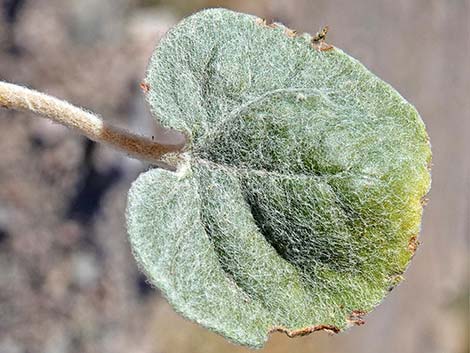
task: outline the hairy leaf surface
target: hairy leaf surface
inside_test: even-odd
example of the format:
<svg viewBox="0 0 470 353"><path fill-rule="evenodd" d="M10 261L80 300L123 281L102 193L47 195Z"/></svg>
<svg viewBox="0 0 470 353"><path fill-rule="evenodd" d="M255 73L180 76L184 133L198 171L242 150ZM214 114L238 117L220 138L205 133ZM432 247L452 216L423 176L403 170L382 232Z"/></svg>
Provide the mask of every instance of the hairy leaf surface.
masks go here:
<svg viewBox="0 0 470 353"><path fill-rule="evenodd" d="M362 321L361 317L375 307L400 280L415 250L422 212L421 201L430 186L430 146L424 126L416 110L391 87L372 74L360 63L337 48L327 51L315 50L308 34L294 36L290 30L279 24L268 26L256 17L220 9L201 11L184 20L170 31L158 46L151 60L146 81L149 85L148 100L157 119L165 126L185 132L190 141L177 172L155 169L141 175L129 191L128 228L132 247L138 263L153 284L160 288L176 310L188 318L241 344L258 347L263 345L270 331L283 331L292 337L323 329L336 332Z"/></svg>

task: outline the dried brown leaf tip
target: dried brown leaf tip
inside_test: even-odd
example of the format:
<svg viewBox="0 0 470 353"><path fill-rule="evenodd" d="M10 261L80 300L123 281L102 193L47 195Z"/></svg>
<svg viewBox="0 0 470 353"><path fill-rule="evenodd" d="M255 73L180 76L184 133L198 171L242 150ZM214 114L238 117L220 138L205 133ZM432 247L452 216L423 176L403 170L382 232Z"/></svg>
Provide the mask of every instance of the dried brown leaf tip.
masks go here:
<svg viewBox="0 0 470 353"><path fill-rule="evenodd" d="M366 315L366 312L361 310L355 310L353 311L352 311L348 319L349 322L355 325L359 326L365 324L365 320L363 318L364 315Z"/></svg>
<svg viewBox="0 0 470 353"><path fill-rule="evenodd" d="M425 196L421 198L420 202L423 207L427 206L428 202L429 202L429 198Z"/></svg>
<svg viewBox="0 0 470 353"><path fill-rule="evenodd" d="M256 20L256 24L257 24L264 27L269 28L276 28L278 27L276 23L273 22L273 23L268 24L266 19L262 18L257 18Z"/></svg>
<svg viewBox="0 0 470 353"><path fill-rule="evenodd" d="M416 235L413 235L409 240L408 245L408 249L413 253L415 253L419 245L419 241Z"/></svg>
<svg viewBox="0 0 470 353"><path fill-rule="evenodd" d="M297 35L297 31L289 28L287 28L285 29L285 33L288 37L292 38L295 38Z"/></svg>
<svg viewBox="0 0 470 353"><path fill-rule="evenodd" d="M326 40L327 34L329 30L329 26L324 26L319 32L318 31L314 37L313 37L311 42L313 47L317 50L322 51L326 51L330 50L334 48L334 46L327 43L326 44Z"/></svg>
<svg viewBox="0 0 470 353"><path fill-rule="evenodd" d="M140 87L144 93L148 93L150 89L150 85L146 82L144 81L140 83Z"/></svg>

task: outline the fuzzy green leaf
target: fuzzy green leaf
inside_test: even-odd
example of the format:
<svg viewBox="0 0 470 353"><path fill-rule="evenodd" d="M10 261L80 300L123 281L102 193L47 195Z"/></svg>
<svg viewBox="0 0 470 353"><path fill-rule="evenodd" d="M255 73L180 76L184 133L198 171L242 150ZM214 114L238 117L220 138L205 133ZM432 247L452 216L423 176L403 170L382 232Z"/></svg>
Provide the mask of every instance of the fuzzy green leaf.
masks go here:
<svg viewBox="0 0 470 353"><path fill-rule="evenodd" d="M185 132L191 140L177 173L155 169L141 175L129 191L128 228L135 257L151 282L161 289L175 309L186 317L241 344L256 347L262 346L271 331L283 331L293 336L323 329L338 332L355 323L361 323L361 316L373 309L400 280L414 252L422 214L421 200L430 187L429 166L431 155L427 134L417 111L391 87L376 77L357 61L338 49L320 51L313 47L309 35L294 36L283 25L267 26L255 17L222 9L201 11L184 20L170 31L156 49L148 69L148 100L155 115L164 126Z"/></svg>

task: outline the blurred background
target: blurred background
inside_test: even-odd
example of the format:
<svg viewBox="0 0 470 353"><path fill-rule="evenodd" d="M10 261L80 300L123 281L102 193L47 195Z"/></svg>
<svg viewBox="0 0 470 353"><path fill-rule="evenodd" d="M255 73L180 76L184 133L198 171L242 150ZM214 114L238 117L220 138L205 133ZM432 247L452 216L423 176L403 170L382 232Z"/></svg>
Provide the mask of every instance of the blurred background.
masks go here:
<svg viewBox="0 0 470 353"><path fill-rule="evenodd" d="M372 313L366 317L366 324L337 336L320 333L292 340L281 334L274 334L262 352L320 352L461 353L469 351L470 111L470 3L465 0L343 0L219 0L0 0L0 79L23 84L59 97L99 113L108 120L149 136L158 133L139 88L149 56L165 31L183 17L201 8L222 6L281 22L299 31L314 33L323 25L330 25L329 41L357 58L416 106L427 126L433 147L433 185L425 211L419 248L402 284ZM0 353L128 352L145 353L187 353L249 352L177 316L156 289L150 288L136 267L127 240L124 215L126 194L131 182L148 166L84 139L63 128L27 114L0 110Z"/></svg>

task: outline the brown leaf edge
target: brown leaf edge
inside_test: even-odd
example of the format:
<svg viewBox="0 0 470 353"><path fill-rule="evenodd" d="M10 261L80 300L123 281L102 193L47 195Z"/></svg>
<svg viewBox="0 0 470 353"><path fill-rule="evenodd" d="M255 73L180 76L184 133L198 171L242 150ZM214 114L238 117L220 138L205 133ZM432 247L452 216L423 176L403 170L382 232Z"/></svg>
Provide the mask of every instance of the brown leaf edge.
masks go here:
<svg viewBox="0 0 470 353"><path fill-rule="evenodd" d="M300 337L305 336L317 331L324 331L330 334L339 334L342 330L336 326L327 324L322 324L320 325L311 326L296 330L290 330L282 326L275 326L270 329L268 333L281 332L286 334L289 338ZM367 314L367 312L360 310L353 310L347 320L348 323L358 326L364 325L365 323L363 316Z"/></svg>
<svg viewBox="0 0 470 353"><path fill-rule="evenodd" d="M331 334L337 334L342 330L337 327L332 325L326 325L322 324L322 325L311 326L296 330L290 330L284 327L280 326L276 326L272 327L269 331L270 334L274 332L282 332L286 334L289 338L299 337L307 335L317 331L323 331L327 332Z"/></svg>

